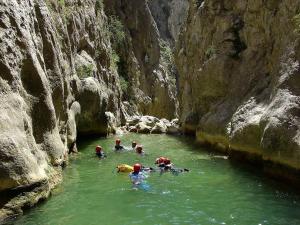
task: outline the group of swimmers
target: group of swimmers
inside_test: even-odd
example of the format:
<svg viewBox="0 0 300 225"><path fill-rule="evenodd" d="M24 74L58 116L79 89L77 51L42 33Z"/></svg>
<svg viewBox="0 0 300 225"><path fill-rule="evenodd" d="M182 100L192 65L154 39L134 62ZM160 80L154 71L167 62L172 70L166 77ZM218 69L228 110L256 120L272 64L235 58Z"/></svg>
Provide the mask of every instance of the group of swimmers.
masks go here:
<svg viewBox="0 0 300 225"><path fill-rule="evenodd" d="M150 172L154 172L158 171L161 175L162 174L166 172L170 172L174 175L178 175L180 173L185 172L189 172L189 170L185 168L184 169L178 168L176 168L169 158L165 157L160 157L155 160L156 168L143 166L139 163L137 163L132 166L125 164L121 164L117 166L117 172L129 172L129 176L134 189L141 187L141 185L143 185L144 180L149 176ZM134 141L132 142L131 149L125 147L121 145L121 141L122 140L118 139L115 141L115 145L114 149L116 152L132 150L136 152L136 153L140 155L144 155L145 153L143 149L143 146ZM96 156L102 159L107 157L103 150L101 146L97 146L95 150L96 150Z"/></svg>
<svg viewBox="0 0 300 225"><path fill-rule="evenodd" d="M137 154L142 155L146 154L145 153L142 145L138 145L136 141L133 141L132 144L131 149L129 148L127 148L121 145L121 141L122 140L118 139L115 141L115 145L114 150L117 152L132 150L134 150ZM99 159L103 159L107 157L103 150L102 146L96 146L95 151L96 155Z"/></svg>
<svg viewBox="0 0 300 225"><path fill-rule="evenodd" d="M143 146L139 144L138 145L136 141L133 141L131 147L131 148L133 148L128 150L133 150L138 154L144 155L143 154L145 153L143 149ZM120 151L127 150L129 149L125 149L127 148L121 145L121 141L122 140L118 139L116 140L115 151Z"/></svg>
<svg viewBox="0 0 300 225"><path fill-rule="evenodd" d="M129 175L132 185L134 189L138 189L142 187L142 189L145 189L144 180L149 177L150 172L160 171L160 174L167 172L171 172L173 175L177 175L180 173L185 172L189 172L189 169L184 168L184 169L179 168L175 168L174 165L169 158L165 157L160 157L155 160L155 164L157 165L157 168L147 167L142 166L139 162L133 165L132 170ZM120 172L120 168L118 167L117 167L119 172Z"/></svg>

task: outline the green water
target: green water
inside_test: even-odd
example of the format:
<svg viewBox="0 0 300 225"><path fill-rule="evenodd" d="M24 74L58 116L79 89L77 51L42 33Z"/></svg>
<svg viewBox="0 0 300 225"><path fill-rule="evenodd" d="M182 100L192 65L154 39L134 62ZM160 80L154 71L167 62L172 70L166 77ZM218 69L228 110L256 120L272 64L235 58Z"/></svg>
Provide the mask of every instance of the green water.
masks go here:
<svg viewBox="0 0 300 225"><path fill-rule="evenodd" d="M121 137L122 141L128 145L133 139L143 144L148 156L141 157L132 152L122 153L113 153L114 138L93 140L82 142L79 147L80 153L72 159L70 164L64 172L64 182L56 188L51 198L28 212L17 220L14 224L31 225L45 224L58 225L91 225L95 224L112 225L136 225L202 224L207 225L214 224L245 225L264 224L293 225L300 224L300 196L272 181L250 170L232 165L228 160L212 158L204 151L192 144L192 139L183 138L161 135L141 135L132 134ZM162 155L170 157L177 167L191 168L190 172L174 176L168 173L162 175L153 172L147 181L151 186L150 192L132 190L127 174L117 174L114 169L117 164L122 163L132 164L136 162L140 162L145 165L153 165L155 158ZM102 145L108 154L108 158L104 160L98 160L94 155L94 147L98 144Z"/></svg>

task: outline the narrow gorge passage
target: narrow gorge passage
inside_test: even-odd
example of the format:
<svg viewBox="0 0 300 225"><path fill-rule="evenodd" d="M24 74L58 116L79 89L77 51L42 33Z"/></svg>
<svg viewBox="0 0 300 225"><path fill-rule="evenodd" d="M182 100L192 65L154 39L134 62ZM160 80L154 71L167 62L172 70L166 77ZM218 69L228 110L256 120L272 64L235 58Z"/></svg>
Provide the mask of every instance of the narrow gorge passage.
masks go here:
<svg viewBox="0 0 300 225"><path fill-rule="evenodd" d="M211 154L193 144L194 140L190 138L161 135L145 135L129 134L121 137L123 144L130 146L131 141L135 140L143 144L147 153L146 157L141 157L132 152L116 153L112 150L115 138L87 140L80 142L79 147L80 153L72 157L70 164L64 171L64 182L55 189L50 199L29 211L15 222L16 225L68 225L95 224L126 225L141 224L145 225L164 224L205 224L246 224L295 225L300 223L300 196L281 184L266 178L248 168L239 167L232 165L229 160L218 158L213 158ZM154 166L155 158L162 155L170 157L176 166L189 168L191 172L176 176L166 173L161 176L154 171L150 176L147 183L152 187L148 192L131 190L128 174L116 174L115 166L121 163L126 163L131 165L138 162L148 166ZM102 145L108 156L106 160L99 160L94 155L94 149L97 144Z"/></svg>
<svg viewBox="0 0 300 225"><path fill-rule="evenodd" d="M226 224L246 225L261 224L300 225L299 216L300 158L300 1L290 0L33 0L0 0L0 223L25 224L101 224L105 225L142 224ZM119 163L133 164L140 161L147 166L153 165L154 159L161 155L167 155L179 167L192 170L179 176L152 174L148 181L151 187L150 192L132 191L128 176L115 173L114 168ZM131 140L135 139L143 144L149 155L143 158L137 157L134 153L116 154L112 151L113 138L84 141L79 139L85 137L109 137L123 134L122 140L129 145ZM109 157L101 162L94 157L96 144L103 145ZM214 151L228 156L229 160L211 157ZM255 165L256 170L244 168L245 164ZM26 212L42 201L44 203ZM233 160L238 164L233 166Z"/></svg>

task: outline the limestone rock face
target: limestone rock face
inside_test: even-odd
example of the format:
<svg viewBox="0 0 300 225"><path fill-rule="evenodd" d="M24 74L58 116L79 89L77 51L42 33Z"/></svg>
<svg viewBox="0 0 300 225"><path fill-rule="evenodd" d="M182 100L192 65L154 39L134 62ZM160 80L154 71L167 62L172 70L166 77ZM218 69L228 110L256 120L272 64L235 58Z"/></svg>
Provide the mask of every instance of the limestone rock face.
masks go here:
<svg viewBox="0 0 300 225"><path fill-rule="evenodd" d="M158 121L160 122L157 122L151 130L151 133L155 134L166 133L167 129L167 125L162 121Z"/></svg>
<svg viewBox="0 0 300 225"><path fill-rule="evenodd" d="M140 122L136 125L136 129L138 133L141 133L146 134L150 133L151 129L152 129L151 126L147 125L146 122Z"/></svg>
<svg viewBox="0 0 300 225"><path fill-rule="evenodd" d="M77 123L76 118L81 112L81 108L80 104L76 101L74 102L73 102L70 108L69 114L69 118L67 124L67 141L68 147L70 150L71 151L77 151L76 147L77 131Z"/></svg>
<svg viewBox="0 0 300 225"><path fill-rule="evenodd" d="M173 119L171 122L166 124L167 125L167 129L166 133L169 134L179 134L180 132L179 120L177 119Z"/></svg>
<svg viewBox="0 0 300 225"><path fill-rule="evenodd" d="M109 55L111 51L110 40L100 32L106 20L103 9L96 6L94 0L82 1L56 1L28 0L24 1L8 0L2 0L0 4L0 108L0 191L17 187L43 182L51 178L52 167L60 165L67 159L68 151L76 148L76 141L77 133L89 133L106 134L116 124L120 124L120 87L116 81L118 77L116 73L109 70L111 62ZM104 112L114 113L108 115Z"/></svg>
<svg viewBox="0 0 300 225"><path fill-rule="evenodd" d="M59 55L60 47L53 43L49 43L48 38L54 38L54 31L52 26L47 27L43 20L37 22L36 17L43 17L46 21L47 17L46 7L41 5L37 6L31 1L2 1L0 9L2 17L1 22L0 78L1 114L0 125L1 129L0 148L0 171L1 177L0 190L11 188L22 185L27 185L47 178L46 170L49 163L56 164L62 161L66 152L66 148L59 134L60 127L59 126L60 122L64 123L67 116L61 109L66 106L66 100L69 94L64 85L64 79L62 75L62 55ZM58 53L56 58L50 56L54 53ZM47 53L46 58L42 58L43 53ZM56 77L53 73L54 71L58 73ZM45 65L47 59L49 64Z"/></svg>
<svg viewBox="0 0 300 225"><path fill-rule="evenodd" d="M131 117L127 118L126 124L124 127L130 132L146 133L159 134L166 134L164 133L171 134L179 134L180 132L179 125L179 121L178 119L174 119L170 121L164 118L163 119L159 119L155 117L151 116L141 116L143 117L137 116L133 116L135 117Z"/></svg>
<svg viewBox="0 0 300 225"><path fill-rule="evenodd" d="M300 125L299 114L300 106L299 35L294 32L297 28L294 22L294 18L299 12L300 2L287 0L282 1L207 0L203 1L190 1L190 7L186 26L182 32L177 46L176 61L180 76L179 83L180 119L184 131L196 133L198 140L214 144L219 143L224 150L231 151L235 150L253 153L265 160L285 165L291 168L300 169Z"/></svg>
<svg viewBox="0 0 300 225"><path fill-rule="evenodd" d="M107 104L108 98L107 94L101 95L99 85L95 79L91 77L82 80L80 90L78 94L78 99L83 111L80 115L78 122L78 130L86 134L90 134L99 132L100 133L104 133L105 126L102 124L107 122L101 120L104 116L105 110L103 107L104 104Z"/></svg>
<svg viewBox="0 0 300 225"><path fill-rule="evenodd" d="M103 135L116 132L116 128L130 116L134 115L139 116L143 113L174 119L178 107L175 84L171 79L167 68L161 62L159 34L146 0L138 1L107 1L108 17L104 11L104 6L99 0L67 0L63 1L49 0L1 0L0 5L0 144L0 191L15 188L31 187L42 184L47 188L46 195L50 193L51 181L55 168L64 165L70 151L76 151L77 134L86 135L94 134ZM129 77L128 95L132 98L124 99L126 94L121 88L121 80L118 74L124 75L115 69L115 57L108 28L110 15L118 15L125 27L126 38L118 52ZM150 132L149 123L145 121L144 131ZM37 202L42 195L33 200ZM1 218L4 211L0 211Z"/></svg>
<svg viewBox="0 0 300 225"><path fill-rule="evenodd" d="M116 44L115 49L120 58L119 66L120 74L129 84L123 95L123 101L130 101L137 108L138 112L144 115L152 115L160 118L164 117L171 119L177 116L177 111L178 105L176 95L176 88L170 73L166 67L161 61L161 51L159 31L153 18L148 5L148 1L144 0L139 1L131 0L104 0L105 10L107 14L110 18L116 18L120 21L124 28L125 38L122 42Z"/></svg>
<svg viewBox="0 0 300 225"><path fill-rule="evenodd" d="M187 15L189 6L189 0L183 0L179 1L177 0L153 0L149 2L149 7L152 15L157 25L161 38L169 42L173 45L178 38L181 28L184 24L186 20Z"/></svg>
<svg viewBox="0 0 300 225"><path fill-rule="evenodd" d="M152 127L158 122L159 122L159 119L155 117L151 116L142 116L139 121L140 122L144 123L149 126L153 126Z"/></svg>

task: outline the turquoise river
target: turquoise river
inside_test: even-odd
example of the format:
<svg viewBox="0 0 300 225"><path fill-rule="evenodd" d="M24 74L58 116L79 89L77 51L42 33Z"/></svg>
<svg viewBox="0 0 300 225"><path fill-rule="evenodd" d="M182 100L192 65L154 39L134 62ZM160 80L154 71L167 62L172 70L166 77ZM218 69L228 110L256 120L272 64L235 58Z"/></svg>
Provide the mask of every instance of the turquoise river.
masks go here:
<svg viewBox="0 0 300 225"><path fill-rule="evenodd" d="M233 164L228 160L220 157L214 157L208 152L195 145L191 138L162 135L145 135L129 134L120 137L123 145L129 146L132 140L142 143L147 155L142 157L133 152L114 153L113 149L115 137L81 141L79 147L80 153L71 157L70 164L64 171L64 180L54 191L50 198L11 223L19 225L124 225L169 225L198 224L209 225L213 224L244 225L257 225L261 224L278 225L300 225L300 195L283 184L264 177L260 172L245 166ZM150 186L150 191L133 190L129 181L128 174L117 174L115 168L120 163L132 164L139 162L147 166L154 166L154 160L159 156L168 156L178 168L190 168L190 172L175 176L170 173L165 173L161 175L157 172L153 172L147 181ZM98 144L103 146L108 156L106 160L99 160L94 155L94 149Z"/></svg>

